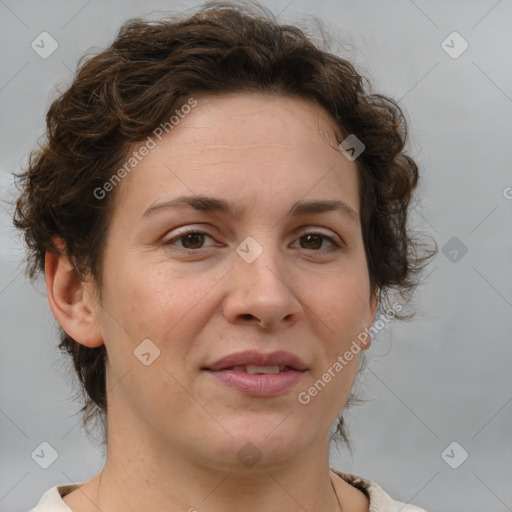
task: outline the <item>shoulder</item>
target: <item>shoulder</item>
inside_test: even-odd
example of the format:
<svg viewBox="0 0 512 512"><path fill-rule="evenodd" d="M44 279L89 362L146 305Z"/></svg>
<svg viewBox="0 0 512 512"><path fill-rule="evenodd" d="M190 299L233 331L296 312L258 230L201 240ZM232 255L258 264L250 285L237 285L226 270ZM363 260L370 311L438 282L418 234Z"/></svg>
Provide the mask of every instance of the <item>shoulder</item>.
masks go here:
<svg viewBox="0 0 512 512"><path fill-rule="evenodd" d="M365 493L369 501L369 512L426 512L425 510L416 506L395 500L376 483L372 481L353 474L340 471L330 467L330 470L345 481Z"/></svg>
<svg viewBox="0 0 512 512"><path fill-rule="evenodd" d="M65 503L62 498L79 487L82 483L71 484L56 486L49 489L45 492L35 507L34 507L27 512L73 512Z"/></svg>

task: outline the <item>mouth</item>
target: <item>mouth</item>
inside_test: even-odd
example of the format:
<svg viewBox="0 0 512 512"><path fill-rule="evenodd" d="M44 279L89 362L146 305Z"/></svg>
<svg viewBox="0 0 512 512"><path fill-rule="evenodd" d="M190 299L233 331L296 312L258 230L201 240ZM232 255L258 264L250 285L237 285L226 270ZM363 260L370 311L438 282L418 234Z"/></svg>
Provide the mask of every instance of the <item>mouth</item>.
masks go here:
<svg viewBox="0 0 512 512"><path fill-rule="evenodd" d="M307 370L305 364L294 354L282 351L269 354L264 354L252 351L247 351L225 357L202 370L214 377L216 381L245 395L259 397L272 397L284 394L296 385L304 376Z"/></svg>
<svg viewBox="0 0 512 512"><path fill-rule="evenodd" d="M281 373L287 371L291 371L296 370L289 366L282 366L278 365L268 366L244 365L246 366L235 366L223 369L217 371L221 371L230 370L235 371L244 372L251 375L268 374L274 374Z"/></svg>
<svg viewBox="0 0 512 512"><path fill-rule="evenodd" d="M278 351L270 353L263 353L256 351L245 351L228 355L220 359L204 368L212 371L216 371L229 369L234 370L245 371L248 373L253 373L258 370L256 373L276 373L283 371L287 368L298 371L306 370L305 364L297 355L284 351Z"/></svg>

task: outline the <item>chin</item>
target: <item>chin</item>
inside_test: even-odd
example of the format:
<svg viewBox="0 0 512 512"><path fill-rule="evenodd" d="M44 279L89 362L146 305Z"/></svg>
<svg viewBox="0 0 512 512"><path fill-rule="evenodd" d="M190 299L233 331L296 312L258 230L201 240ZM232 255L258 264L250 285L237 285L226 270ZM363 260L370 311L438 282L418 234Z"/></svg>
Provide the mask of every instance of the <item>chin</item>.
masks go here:
<svg viewBox="0 0 512 512"><path fill-rule="evenodd" d="M291 422L287 423L291 418L286 419L286 414L273 414L268 418L254 418L234 423L219 422L232 434L232 437L224 431L213 434L207 438L211 451L205 445L204 449L211 454L211 460L218 469L236 472L253 471L263 471L287 462L303 450L309 441L304 437L305 428Z"/></svg>

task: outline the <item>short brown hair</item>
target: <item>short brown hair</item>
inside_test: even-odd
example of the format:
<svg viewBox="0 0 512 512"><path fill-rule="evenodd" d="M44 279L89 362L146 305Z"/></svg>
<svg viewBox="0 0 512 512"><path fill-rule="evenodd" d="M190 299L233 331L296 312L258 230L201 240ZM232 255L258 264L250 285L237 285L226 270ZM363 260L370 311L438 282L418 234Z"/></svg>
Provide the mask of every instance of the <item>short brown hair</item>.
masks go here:
<svg viewBox="0 0 512 512"><path fill-rule="evenodd" d="M359 74L350 62L330 52L297 27L278 24L274 16L264 8L235 5L231 2L209 2L193 15L149 21L136 18L126 22L110 47L93 56L83 57L70 87L52 103L47 114L47 141L31 153L28 166L17 176L21 194L16 203L14 223L24 234L28 250L28 269L31 279L44 270L45 252L56 251L53 239L58 236L65 242L68 255L80 279L90 274L101 287L101 266L114 194L99 200L93 191L103 185L124 162L132 144L143 141L181 105L184 97L242 92L254 92L300 97L315 101L331 115L344 137L353 134L364 143L365 150L356 160L359 176L361 226L372 292L378 294L380 307L389 299L388 291L398 292L406 302L419 282L420 271L438 249L419 251L420 244L407 226L409 204L418 181L418 166L404 151L407 134L406 122L400 107L389 97L371 92L369 80ZM76 342L61 329L60 348L71 355L86 400L82 408L84 426L94 417L106 416L105 347L88 348ZM341 415L336 432L349 444Z"/></svg>

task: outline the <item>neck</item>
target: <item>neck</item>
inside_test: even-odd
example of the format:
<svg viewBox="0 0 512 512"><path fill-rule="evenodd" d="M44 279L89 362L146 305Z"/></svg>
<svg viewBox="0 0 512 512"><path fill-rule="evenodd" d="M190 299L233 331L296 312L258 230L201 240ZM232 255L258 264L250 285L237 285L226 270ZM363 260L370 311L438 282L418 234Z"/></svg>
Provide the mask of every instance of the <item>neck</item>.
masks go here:
<svg viewBox="0 0 512 512"><path fill-rule="evenodd" d="M329 468L328 438L323 450L316 446L308 453L298 454L293 462L274 466L268 462L265 466L261 461L252 467L237 471L199 464L177 447L165 453L161 448L147 445L116 446L114 440L109 445L106 463L98 481L95 503L103 512L118 510L130 510L158 512L192 512L204 510L224 512L244 511L293 512L304 510L312 512L339 511L344 502L342 496L338 497L332 483Z"/></svg>

